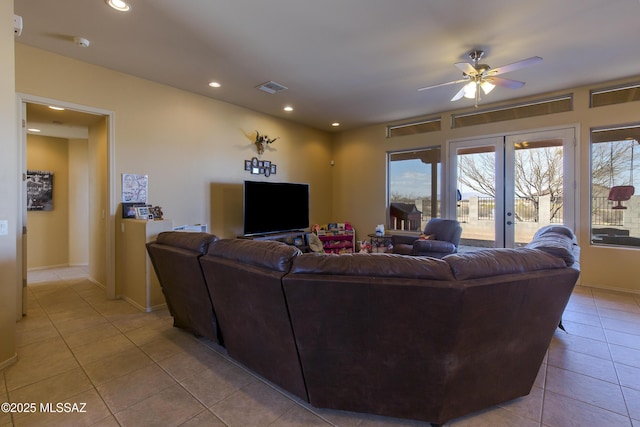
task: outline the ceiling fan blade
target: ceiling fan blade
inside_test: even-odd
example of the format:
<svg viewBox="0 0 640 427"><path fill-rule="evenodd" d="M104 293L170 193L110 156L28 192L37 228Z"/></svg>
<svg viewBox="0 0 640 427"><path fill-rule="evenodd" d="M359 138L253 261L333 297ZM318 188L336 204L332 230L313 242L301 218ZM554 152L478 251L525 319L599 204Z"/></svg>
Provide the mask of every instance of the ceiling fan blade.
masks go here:
<svg viewBox="0 0 640 427"><path fill-rule="evenodd" d="M536 64L542 61L541 57L536 56L519 61L500 67L494 68L488 71L487 75L493 76L509 72L526 67Z"/></svg>
<svg viewBox="0 0 640 427"><path fill-rule="evenodd" d="M465 86L463 86L451 99L451 101L456 101L460 99L464 96L465 90Z"/></svg>
<svg viewBox="0 0 640 427"><path fill-rule="evenodd" d="M475 68L469 63L463 62L459 62L461 63L455 63L454 65L464 73L472 76L477 74L477 72Z"/></svg>
<svg viewBox="0 0 640 427"><path fill-rule="evenodd" d="M512 89L517 89L523 87L525 84L525 82L515 80L507 79L500 77L488 77L483 80L495 85Z"/></svg>
<svg viewBox="0 0 640 427"><path fill-rule="evenodd" d="M418 91L422 91L435 88L449 85L454 84L465 82L468 80L466 79L462 79L460 80L452 81L435 85L424 87L417 89Z"/></svg>

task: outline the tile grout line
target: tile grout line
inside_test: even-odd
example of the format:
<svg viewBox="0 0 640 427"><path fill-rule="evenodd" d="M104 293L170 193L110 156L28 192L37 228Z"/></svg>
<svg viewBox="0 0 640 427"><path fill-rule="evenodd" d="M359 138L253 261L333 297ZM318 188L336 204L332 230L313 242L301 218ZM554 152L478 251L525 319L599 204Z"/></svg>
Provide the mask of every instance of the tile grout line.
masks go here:
<svg viewBox="0 0 640 427"><path fill-rule="evenodd" d="M194 415L185 421L186 422L197 417L200 414L206 411L210 413L227 426L229 425L221 419L214 413L198 398L185 388L181 382L179 381L145 350L130 338L127 333L121 329L118 325L113 322L106 316L95 308L91 303L74 289L77 294L101 316L111 325L118 330L119 333L150 359L153 364L170 377L172 381L203 406L204 410ZM104 402L114 418L120 425L120 423L115 414L106 402ZM130 407L147 399L152 396L148 396L143 399L126 407ZM166 390L172 386L171 385L158 391L154 395ZM94 387L103 401L104 400L94 383ZM132 307L137 308L125 300L122 300ZM201 344L197 339L193 340ZM158 321L163 321L159 317Z"/></svg>
<svg viewBox="0 0 640 427"><path fill-rule="evenodd" d="M116 329L120 335L124 337L147 356L155 366L159 368L164 372L168 374L158 363L158 362L154 359L132 340L118 325L113 322L93 305L93 304L82 295L73 287L73 290L82 300L102 317L105 321ZM119 425L122 425L116 415L117 413L121 412L130 407L145 400L151 396L148 396L141 400L130 404L119 412L115 413L113 411L100 392L96 385L82 366L78 360L78 363L96 391L114 419ZM115 299L112 301L122 301L130 305L131 307L136 308L126 300ZM159 393L169 388L171 386L156 391ZM174 377L169 374L172 380L177 383ZM97 286L94 282L88 281L93 286ZM70 349L73 354L75 359L75 353Z"/></svg>
<svg viewBox="0 0 640 427"><path fill-rule="evenodd" d="M611 359L616 376L617 380L617 384L624 403L627 414L628 419L631 420L631 414L623 388L621 383L621 379L619 374L618 365L614 359L613 354L611 349L611 345L609 337L606 332L606 329L602 320L603 317L600 310L600 306L596 299L595 303L597 312L601 322L604 336Z"/></svg>
<svg viewBox="0 0 640 427"><path fill-rule="evenodd" d="M74 351L69 345L67 341L56 325L54 321L50 318L49 313L38 301L50 322L70 352L79 367L91 385L93 389L99 397L113 418L120 426L120 423L115 416L115 415L109 406L104 400L103 396L98 390L95 384L83 366L78 359ZM98 311L81 295L77 291L72 284L69 284L67 280L59 280L65 283L65 287L72 290L74 292L93 310L102 317L105 317ZM38 300L38 296L34 293L34 297ZM100 419L95 422L101 421Z"/></svg>

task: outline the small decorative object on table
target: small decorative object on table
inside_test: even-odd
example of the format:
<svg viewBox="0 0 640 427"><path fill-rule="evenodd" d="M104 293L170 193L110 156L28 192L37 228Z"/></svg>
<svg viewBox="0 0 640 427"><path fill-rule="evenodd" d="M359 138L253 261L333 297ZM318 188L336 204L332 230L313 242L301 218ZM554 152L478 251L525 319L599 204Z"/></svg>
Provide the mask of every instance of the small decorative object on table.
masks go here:
<svg viewBox="0 0 640 427"><path fill-rule="evenodd" d="M150 211L153 216L154 220L162 220L163 218L163 212L161 207L159 206L154 206L150 208Z"/></svg>

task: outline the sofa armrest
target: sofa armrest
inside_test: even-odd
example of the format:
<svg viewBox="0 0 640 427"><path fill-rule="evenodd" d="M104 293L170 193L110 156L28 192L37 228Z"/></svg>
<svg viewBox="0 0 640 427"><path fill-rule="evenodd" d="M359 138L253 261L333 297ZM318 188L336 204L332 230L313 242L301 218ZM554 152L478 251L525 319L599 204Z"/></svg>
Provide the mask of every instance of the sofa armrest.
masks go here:
<svg viewBox="0 0 640 427"><path fill-rule="evenodd" d="M457 251L456 247L453 243L445 241L433 240L423 240L417 239L413 244L412 255L429 255L429 253L437 252L440 253L449 253L453 254Z"/></svg>
<svg viewBox="0 0 640 427"><path fill-rule="evenodd" d="M546 233L536 234L531 242L526 245L526 248L538 249L546 252L564 260L567 266L571 266L579 260L579 248L574 238L572 238L563 233L551 232L544 232Z"/></svg>
<svg viewBox="0 0 640 427"><path fill-rule="evenodd" d="M394 246L400 244L412 245L417 239L418 241L418 236L416 235L410 235L404 234L402 235L392 235L392 243Z"/></svg>

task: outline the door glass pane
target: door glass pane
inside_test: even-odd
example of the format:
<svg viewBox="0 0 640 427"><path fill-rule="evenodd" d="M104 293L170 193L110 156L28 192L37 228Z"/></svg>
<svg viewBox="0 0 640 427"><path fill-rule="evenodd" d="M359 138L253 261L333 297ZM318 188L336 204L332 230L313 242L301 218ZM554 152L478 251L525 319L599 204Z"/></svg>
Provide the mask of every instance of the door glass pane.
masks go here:
<svg viewBox="0 0 640 427"><path fill-rule="evenodd" d="M496 242L495 220L496 196L496 151L495 146L478 146L472 147L458 148L456 152L457 184L458 199L457 204L457 218L463 229L460 245L468 247L494 247Z"/></svg>
<svg viewBox="0 0 640 427"><path fill-rule="evenodd" d="M638 141L640 141L640 125L591 131L591 242L597 245L640 246L640 195L636 190L640 184L640 149Z"/></svg>
<svg viewBox="0 0 640 427"><path fill-rule="evenodd" d="M441 177L441 151L439 147L403 152L390 153L388 166L389 180L388 198L389 202L389 230L401 230L422 231L427 221L433 217L440 217L440 200L439 189Z"/></svg>
<svg viewBox="0 0 640 427"><path fill-rule="evenodd" d="M563 224L563 180L564 176L563 163L563 140L558 138L535 141L522 141L514 143L514 181L513 218L512 222L515 227L515 247L526 245L540 227L553 223Z"/></svg>

